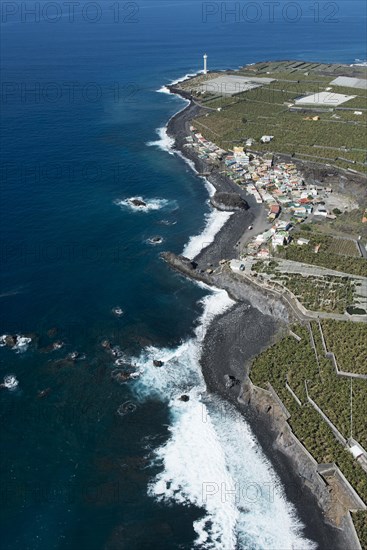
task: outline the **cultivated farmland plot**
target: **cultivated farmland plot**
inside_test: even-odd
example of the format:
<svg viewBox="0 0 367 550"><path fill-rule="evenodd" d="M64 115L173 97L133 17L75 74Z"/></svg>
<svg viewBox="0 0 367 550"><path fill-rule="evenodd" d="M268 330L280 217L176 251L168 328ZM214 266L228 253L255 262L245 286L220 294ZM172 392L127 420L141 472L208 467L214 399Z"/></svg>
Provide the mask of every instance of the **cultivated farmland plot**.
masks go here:
<svg viewBox="0 0 367 550"><path fill-rule="evenodd" d="M339 254L349 256L359 257L360 255L359 251L355 242L355 241L347 239L340 239L332 238L327 251L334 254Z"/></svg>

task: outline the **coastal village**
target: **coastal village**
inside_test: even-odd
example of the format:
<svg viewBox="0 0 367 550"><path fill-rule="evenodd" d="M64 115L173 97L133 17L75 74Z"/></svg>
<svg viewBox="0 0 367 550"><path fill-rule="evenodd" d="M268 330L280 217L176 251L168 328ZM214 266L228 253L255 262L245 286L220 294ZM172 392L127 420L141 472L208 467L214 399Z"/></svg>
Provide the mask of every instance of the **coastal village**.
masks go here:
<svg viewBox="0 0 367 550"><path fill-rule="evenodd" d="M274 159L272 155L261 156L248 151L243 147L234 147L233 152L225 151L206 139L194 126L190 126L191 135L186 138L186 147L191 148L196 152L199 158L207 163L217 167L222 165L226 175L253 197L258 204L265 204L268 212L268 220L271 227L266 231L258 235L247 245L247 252L261 258L269 258L270 254L269 248L287 244L290 238L290 231L299 223L306 220L310 214L330 219L335 219L336 215L325 208L325 198L333 190L306 184L302 175L293 163L282 163L274 164ZM252 146L255 140L249 139L246 144ZM308 244L307 240L301 240L299 244Z"/></svg>

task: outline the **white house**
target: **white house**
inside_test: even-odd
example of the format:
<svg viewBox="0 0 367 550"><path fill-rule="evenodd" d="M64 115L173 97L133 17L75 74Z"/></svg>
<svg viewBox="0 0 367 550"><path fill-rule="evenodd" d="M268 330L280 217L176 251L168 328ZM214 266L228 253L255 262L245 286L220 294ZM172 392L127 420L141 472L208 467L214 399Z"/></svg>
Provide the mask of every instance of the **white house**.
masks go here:
<svg viewBox="0 0 367 550"><path fill-rule="evenodd" d="M327 217L328 214L325 208L321 205L320 205L315 212L315 215L320 216Z"/></svg>
<svg viewBox="0 0 367 550"><path fill-rule="evenodd" d="M297 244L300 245L307 245L309 244L309 240L304 238L300 238L297 240Z"/></svg>
<svg viewBox="0 0 367 550"><path fill-rule="evenodd" d="M263 143L270 143L274 138L274 136L265 135L261 137L260 141Z"/></svg>

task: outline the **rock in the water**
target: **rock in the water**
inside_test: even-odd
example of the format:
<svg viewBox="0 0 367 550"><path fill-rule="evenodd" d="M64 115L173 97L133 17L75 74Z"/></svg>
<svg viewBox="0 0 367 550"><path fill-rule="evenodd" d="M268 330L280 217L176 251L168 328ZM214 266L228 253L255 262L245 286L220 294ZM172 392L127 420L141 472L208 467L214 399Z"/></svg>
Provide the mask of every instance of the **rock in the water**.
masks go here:
<svg viewBox="0 0 367 550"><path fill-rule="evenodd" d="M51 388L46 388L46 389L38 391L37 397L39 398L43 398L47 397L50 393L51 392Z"/></svg>
<svg viewBox="0 0 367 550"><path fill-rule="evenodd" d="M153 365L156 367L161 367L165 364L162 361L158 360L153 360Z"/></svg>
<svg viewBox="0 0 367 550"><path fill-rule="evenodd" d="M8 375L4 377L4 380L2 384L0 384L1 389L2 388L5 388L11 390L12 390L16 389L19 384L19 383L15 375Z"/></svg>
<svg viewBox="0 0 367 550"><path fill-rule="evenodd" d="M185 402L189 401L190 397L189 399L189 396L184 394L184 396L183 394L180 398L181 401Z"/></svg>
<svg viewBox="0 0 367 550"><path fill-rule="evenodd" d="M229 389L239 384L239 380L233 376L231 375L226 374L225 376L224 374L225 386L228 390Z"/></svg>
<svg viewBox="0 0 367 550"><path fill-rule="evenodd" d="M249 207L246 201L239 194L235 193L217 192L210 200L211 204L216 208L223 211L228 211L247 210Z"/></svg>
<svg viewBox="0 0 367 550"><path fill-rule="evenodd" d="M64 345L64 342L59 340L59 341L54 342L51 347L52 347L52 350L57 350L61 349Z"/></svg>
<svg viewBox="0 0 367 550"><path fill-rule="evenodd" d="M10 335L6 335L5 340L5 345L8 347L12 348L17 345L17 336Z"/></svg>
<svg viewBox="0 0 367 550"><path fill-rule="evenodd" d="M117 369L114 369L111 374L111 378L115 380L116 382L123 383L131 379L131 374L130 372Z"/></svg>
<svg viewBox="0 0 367 550"><path fill-rule="evenodd" d="M161 244L163 242L163 238L161 236L157 235L149 238L148 241L149 244Z"/></svg>
<svg viewBox="0 0 367 550"><path fill-rule="evenodd" d="M145 207L148 205L145 202L139 199L132 199L130 200L131 204L132 204L137 207Z"/></svg>
<svg viewBox="0 0 367 550"><path fill-rule="evenodd" d="M112 313L117 317L121 317L124 313L123 309L119 306L117 306L112 309Z"/></svg>

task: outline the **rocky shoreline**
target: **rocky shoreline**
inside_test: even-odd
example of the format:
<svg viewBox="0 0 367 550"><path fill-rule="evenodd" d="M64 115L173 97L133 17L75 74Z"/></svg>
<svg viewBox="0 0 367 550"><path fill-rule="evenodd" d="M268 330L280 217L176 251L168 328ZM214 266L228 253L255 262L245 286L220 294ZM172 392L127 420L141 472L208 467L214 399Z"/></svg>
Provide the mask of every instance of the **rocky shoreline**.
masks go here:
<svg viewBox="0 0 367 550"><path fill-rule="evenodd" d="M304 525L304 535L317 543L318 548L328 550L332 548L336 550L350 548L350 540L346 532L331 525L326 515L330 502L328 491L318 483L319 479L313 465L296 445L291 445L279 430L283 428L281 415L275 415L275 409L249 388L248 373L251 360L283 333L288 330L287 325L295 316L287 304L257 288L236 279L223 261L237 257L238 242L251 238L251 234L243 235L245 228L252 224L255 231L262 231L267 223L265 210L228 178L217 172L196 156L192 150L184 147L191 120L204 111L200 106L192 102L169 121L166 133L175 140L175 150L191 161L199 175L204 175L218 193L236 193L250 208L236 210L215 237L213 242L192 260L169 253L162 254L163 259L174 269L185 276L202 281L209 285L226 290L237 303L229 311L214 319L204 339L201 363L203 374L209 391L218 394L236 406L250 426L265 454L283 483L287 498L295 507ZM171 92L179 93L177 89L171 88Z"/></svg>

